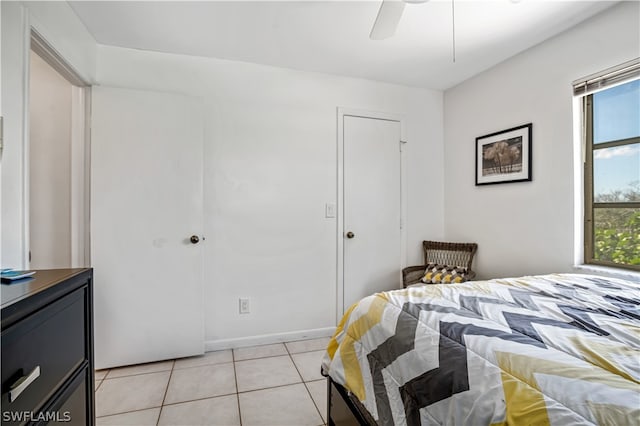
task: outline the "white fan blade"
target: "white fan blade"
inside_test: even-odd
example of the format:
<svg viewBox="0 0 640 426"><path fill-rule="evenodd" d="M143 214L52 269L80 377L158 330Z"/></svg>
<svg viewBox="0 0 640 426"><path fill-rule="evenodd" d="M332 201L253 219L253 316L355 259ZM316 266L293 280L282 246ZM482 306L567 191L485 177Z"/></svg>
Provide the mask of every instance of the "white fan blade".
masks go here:
<svg viewBox="0 0 640 426"><path fill-rule="evenodd" d="M380 40L388 38L394 35L403 12L405 5L405 1L391 0L383 0L369 38L375 40Z"/></svg>

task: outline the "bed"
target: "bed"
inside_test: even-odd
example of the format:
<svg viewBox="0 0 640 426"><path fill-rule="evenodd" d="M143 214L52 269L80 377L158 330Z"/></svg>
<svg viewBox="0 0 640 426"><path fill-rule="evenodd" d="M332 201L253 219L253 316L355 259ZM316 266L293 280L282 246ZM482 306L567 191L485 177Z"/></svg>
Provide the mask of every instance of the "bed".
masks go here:
<svg viewBox="0 0 640 426"><path fill-rule="evenodd" d="M328 376L328 424L420 425L593 424L623 425L640 424L640 283L579 274L552 274L445 285L422 285L372 295L353 305L343 317L322 361L323 373Z"/></svg>

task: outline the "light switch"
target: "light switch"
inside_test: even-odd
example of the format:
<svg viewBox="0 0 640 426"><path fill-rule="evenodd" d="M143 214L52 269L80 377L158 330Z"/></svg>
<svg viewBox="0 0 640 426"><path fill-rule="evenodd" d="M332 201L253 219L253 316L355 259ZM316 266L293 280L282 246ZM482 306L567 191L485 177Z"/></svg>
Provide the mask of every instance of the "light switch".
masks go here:
<svg viewBox="0 0 640 426"><path fill-rule="evenodd" d="M328 218L335 218L336 216L336 204L334 203L326 203L325 208L325 217Z"/></svg>

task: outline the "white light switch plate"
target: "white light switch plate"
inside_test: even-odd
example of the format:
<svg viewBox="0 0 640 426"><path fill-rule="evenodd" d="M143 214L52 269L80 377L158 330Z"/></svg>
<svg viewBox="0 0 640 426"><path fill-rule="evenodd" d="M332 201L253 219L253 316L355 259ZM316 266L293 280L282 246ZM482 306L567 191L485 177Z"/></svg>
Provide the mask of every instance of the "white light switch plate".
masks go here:
<svg viewBox="0 0 640 426"><path fill-rule="evenodd" d="M335 218L336 216L336 204L334 203L326 203L325 208L325 217L328 218Z"/></svg>

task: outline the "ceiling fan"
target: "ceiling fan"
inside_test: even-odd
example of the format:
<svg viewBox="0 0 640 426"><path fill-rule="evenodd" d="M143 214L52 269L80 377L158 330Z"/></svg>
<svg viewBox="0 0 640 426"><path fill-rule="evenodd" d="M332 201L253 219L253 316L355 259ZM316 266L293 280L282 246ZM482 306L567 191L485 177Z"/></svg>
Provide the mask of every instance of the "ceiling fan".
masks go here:
<svg viewBox="0 0 640 426"><path fill-rule="evenodd" d="M430 0L383 0L379 10L377 16L370 34L370 39L375 40L382 40L392 37L395 33L404 10L406 3L418 4L425 3ZM452 12L452 52L453 62L456 63L455 22L455 0L451 0Z"/></svg>
<svg viewBox="0 0 640 426"><path fill-rule="evenodd" d="M370 39L375 40L382 40L393 36L395 33L405 7L406 3L418 4L427 2L429 0L383 0L376 19L370 34Z"/></svg>

